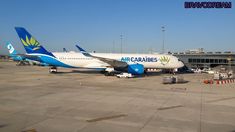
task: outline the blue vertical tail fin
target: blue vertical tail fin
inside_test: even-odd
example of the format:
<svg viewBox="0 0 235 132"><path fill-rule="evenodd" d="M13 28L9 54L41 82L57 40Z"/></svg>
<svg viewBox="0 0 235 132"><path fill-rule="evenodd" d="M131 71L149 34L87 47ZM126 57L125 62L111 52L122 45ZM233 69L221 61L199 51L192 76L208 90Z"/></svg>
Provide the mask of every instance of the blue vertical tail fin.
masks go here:
<svg viewBox="0 0 235 132"><path fill-rule="evenodd" d="M9 42L8 43L7 41L6 46L9 52L9 56L15 61L22 61L23 59L23 57L17 54L19 53L14 49L13 45Z"/></svg>
<svg viewBox="0 0 235 132"><path fill-rule="evenodd" d="M54 55L50 52L49 52L42 46L40 44L31 34L27 32L27 30L21 27L15 27L15 29L25 49L28 54L36 53L39 54L43 54L48 55L54 57Z"/></svg>
<svg viewBox="0 0 235 132"><path fill-rule="evenodd" d="M18 54L16 50L14 48L10 42L7 42L6 45L10 55L14 55Z"/></svg>

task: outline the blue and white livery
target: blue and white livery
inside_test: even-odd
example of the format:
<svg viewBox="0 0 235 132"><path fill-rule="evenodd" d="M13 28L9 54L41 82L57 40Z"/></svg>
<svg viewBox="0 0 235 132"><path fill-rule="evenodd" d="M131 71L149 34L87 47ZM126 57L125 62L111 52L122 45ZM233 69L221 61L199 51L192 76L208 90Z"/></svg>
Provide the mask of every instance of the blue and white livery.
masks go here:
<svg viewBox="0 0 235 132"><path fill-rule="evenodd" d="M15 61L22 61L26 59L26 58L23 57L19 55L18 54L17 52L9 41L8 43L7 41L6 46L9 52L9 57L10 57Z"/></svg>
<svg viewBox="0 0 235 132"><path fill-rule="evenodd" d="M132 74L137 75L143 74L145 70L149 68L162 69L173 69L182 67L184 65L179 59L174 56L170 55L156 54L131 54L109 53L89 53L76 44L76 46L80 51L82 53L70 52L50 52L45 49L37 40L22 27L15 27L16 31L25 49L26 49L27 55L39 57L42 61L52 66L50 69L50 72L57 71L57 67L75 68L79 68L94 69L104 71L112 72L114 70L119 71L127 72ZM110 71L110 69L114 69L112 70Z"/></svg>
<svg viewBox="0 0 235 132"><path fill-rule="evenodd" d="M24 54L20 54L18 53L10 42L8 42L7 41L6 46L9 52L9 58L10 56L13 60L18 62L17 66L18 65L25 64L26 61L27 64L31 63L43 66L47 66L49 65L43 62L42 61L39 57L35 56L28 55Z"/></svg>

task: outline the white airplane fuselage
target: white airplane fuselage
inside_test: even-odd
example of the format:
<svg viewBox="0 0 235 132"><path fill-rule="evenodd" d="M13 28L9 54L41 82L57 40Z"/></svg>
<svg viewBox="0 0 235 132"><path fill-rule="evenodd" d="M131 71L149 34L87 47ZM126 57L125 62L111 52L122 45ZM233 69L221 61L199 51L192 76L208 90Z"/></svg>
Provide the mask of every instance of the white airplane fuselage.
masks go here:
<svg viewBox="0 0 235 132"><path fill-rule="evenodd" d="M184 64L176 57L171 55L159 54L129 54L111 53L90 53L91 55L120 61L127 62L127 64L142 64L146 70L148 68L165 69L173 69L182 67ZM54 52L52 53L57 59L57 60L69 66L76 68L91 68L104 69L108 67L110 67L110 65L98 59L91 57L87 57L82 54L83 53L71 52L66 52L68 53L62 52Z"/></svg>

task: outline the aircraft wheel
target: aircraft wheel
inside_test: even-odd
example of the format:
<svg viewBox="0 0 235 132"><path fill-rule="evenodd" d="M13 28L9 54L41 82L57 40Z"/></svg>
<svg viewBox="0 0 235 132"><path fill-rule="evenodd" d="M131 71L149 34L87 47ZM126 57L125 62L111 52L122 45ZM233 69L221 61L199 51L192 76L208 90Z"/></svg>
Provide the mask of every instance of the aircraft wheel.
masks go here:
<svg viewBox="0 0 235 132"><path fill-rule="evenodd" d="M109 76L109 73L107 72L104 73L105 76Z"/></svg>

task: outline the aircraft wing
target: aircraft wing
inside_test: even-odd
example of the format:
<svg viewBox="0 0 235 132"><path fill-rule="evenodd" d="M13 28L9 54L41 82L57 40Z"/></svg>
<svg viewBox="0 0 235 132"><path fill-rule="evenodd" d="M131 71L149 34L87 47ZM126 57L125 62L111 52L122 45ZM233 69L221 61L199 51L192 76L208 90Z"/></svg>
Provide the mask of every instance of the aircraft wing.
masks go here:
<svg viewBox="0 0 235 132"><path fill-rule="evenodd" d="M41 58L38 56L26 54L16 54L16 56L22 56L20 57L24 58L37 61L41 61Z"/></svg>
<svg viewBox="0 0 235 132"><path fill-rule="evenodd" d="M92 56L92 57L100 60L112 66L113 67L123 67L123 68L128 66L129 65L125 62L120 61L112 59L100 57L94 56Z"/></svg>
<svg viewBox="0 0 235 132"><path fill-rule="evenodd" d="M90 54L83 49L77 45L76 46L84 56L91 57L95 58L108 64L112 66L112 67L119 68L125 68L129 65L125 62L124 62L113 59L106 58L102 57L94 56Z"/></svg>

